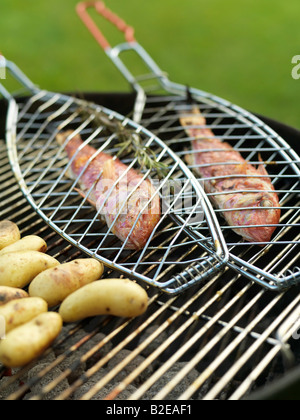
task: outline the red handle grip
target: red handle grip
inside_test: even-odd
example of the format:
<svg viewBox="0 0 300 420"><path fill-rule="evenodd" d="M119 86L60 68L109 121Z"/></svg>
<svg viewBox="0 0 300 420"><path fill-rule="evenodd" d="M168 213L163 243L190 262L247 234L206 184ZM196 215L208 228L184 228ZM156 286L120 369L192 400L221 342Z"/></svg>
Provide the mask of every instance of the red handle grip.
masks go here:
<svg viewBox="0 0 300 420"><path fill-rule="evenodd" d="M101 15L110 22L117 27L117 29L124 33L126 41L130 43L136 42L134 35L134 28L127 25L125 21L108 9L105 4L101 1L89 1L85 2L81 2L77 5L76 9L79 16L88 29L103 49L106 50L112 48L108 41L98 27L95 22L88 13L86 9L93 8Z"/></svg>

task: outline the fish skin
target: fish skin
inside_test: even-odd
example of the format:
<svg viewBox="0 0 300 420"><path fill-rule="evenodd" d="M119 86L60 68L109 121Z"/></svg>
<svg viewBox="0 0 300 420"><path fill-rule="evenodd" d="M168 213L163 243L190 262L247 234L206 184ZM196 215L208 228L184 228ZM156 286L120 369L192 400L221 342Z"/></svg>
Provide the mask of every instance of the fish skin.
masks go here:
<svg viewBox="0 0 300 420"><path fill-rule="evenodd" d="M256 168L245 160L238 151L234 150L231 145L218 139L206 125L206 120L201 113L198 108L194 107L191 115L181 116L180 121L191 140L193 153L188 157L190 165L195 165L195 170L203 180L205 191L210 194L210 199L215 207L225 211L221 212L229 226L242 227L233 229L237 234L243 237L246 241L262 243L270 242L280 220L281 214L279 199L272 183L260 157L261 164Z"/></svg>
<svg viewBox="0 0 300 420"><path fill-rule="evenodd" d="M84 145L80 135L67 131L57 135L57 142L64 147L71 164L68 170L68 177L75 180L80 174L78 193L87 199L99 212L104 217L108 227L111 228L112 233L125 243L124 248L138 250L144 247L158 222L161 216L160 198L150 180L143 180L143 175L134 169L130 169L118 159L114 159L109 155L103 152L98 153L96 149L89 145ZM117 182L119 177L123 178Z"/></svg>

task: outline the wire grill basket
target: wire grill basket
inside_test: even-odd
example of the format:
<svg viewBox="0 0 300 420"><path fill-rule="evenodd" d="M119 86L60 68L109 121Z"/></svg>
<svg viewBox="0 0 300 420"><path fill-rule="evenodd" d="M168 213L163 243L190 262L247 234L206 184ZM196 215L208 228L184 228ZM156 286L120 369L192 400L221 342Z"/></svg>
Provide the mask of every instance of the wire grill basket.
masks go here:
<svg viewBox="0 0 300 420"><path fill-rule="evenodd" d="M279 196L282 215L271 241L258 244L254 242L244 242L232 232L232 227L227 225L222 216L222 210L215 209L221 231L225 238L229 251L228 265L239 273L271 290L282 290L300 282L300 269L297 265L299 257L299 228L300 204L299 199L300 159L296 152L275 132L254 115L227 101L201 90L187 87L171 81L136 40L134 34L134 29L107 8L102 1L78 3L77 10L79 16L108 56L128 81L136 92L136 100L132 110L131 117L158 135L183 160L191 148L191 142L180 122L179 115L183 113L187 116L192 116L195 104L206 120L206 128L211 130L219 139L228 143L243 156L246 161L255 166L259 165L262 159L272 181L275 191ZM123 32L126 42L112 48L109 43L88 12L89 8L93 9ZM134 53L136 60L144 65L145 72L141 74L139 65L138 75L126 64L125 57L127 52ZM189 163L188 168L195 173L197 166ZM205 236L206 226L201 226L201 232ZM220 162L219 165L226 165L228 162ZM202 125L193 128L203 129ZM267 225L260 225L261 229Z"/></svg>

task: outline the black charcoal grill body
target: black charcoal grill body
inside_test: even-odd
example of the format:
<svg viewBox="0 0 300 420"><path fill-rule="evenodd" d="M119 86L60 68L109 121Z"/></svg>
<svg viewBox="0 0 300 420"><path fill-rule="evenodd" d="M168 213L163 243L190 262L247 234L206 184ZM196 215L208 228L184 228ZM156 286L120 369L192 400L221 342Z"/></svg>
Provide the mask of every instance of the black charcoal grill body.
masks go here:
<svg viewBox="0 0 300 420"><path fill-rule="evenodd" d="M0 365L0 399L131 399L207 399L221 399L266 398L300 399L299 372L294 367L300 363L300 347L297 338L300 326L300 290L298 286L279 294L265 290L228 268L224 273L216 276L205 284L189 290L181 296L171 298L155 289L148 288L150 303L148 312L143 316L134 320L99 317L68 326L51 348L39 359L22 369L9 371ZM19 225L22 235L35 234L42 236L49 245L48 253L65 262L82 256L80 252L50 229L34 212L23 196L11 170L6 153L5 142L0 140L0 219L10 219ZM130 113L135 102L135 94L90 93L83 96L87 99L126 115ZM260 117L280 135L299 153L300 132L275 121ZM5 125L6 103L0 102L0 139L5 137ZM111 277L119 274L108 272Z"/></svg>

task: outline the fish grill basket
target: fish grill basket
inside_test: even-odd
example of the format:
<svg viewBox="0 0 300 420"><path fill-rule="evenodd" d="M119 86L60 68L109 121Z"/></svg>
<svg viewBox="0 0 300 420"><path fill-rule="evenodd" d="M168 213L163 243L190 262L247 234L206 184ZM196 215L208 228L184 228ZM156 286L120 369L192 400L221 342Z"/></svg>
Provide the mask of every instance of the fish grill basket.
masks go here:
<svg viewBox="0 0 300 420"><path fill-rule="evenodd" d="M169 293L178 293L193 285L203 281L223 268L227 260L227 249L220 233L214 212L201 186L182 160L156 136L141 126L113 111L72 97L40 90L33 85L13 63L7 61L6 65L13 77L21 82L30 92L30 96L12 97L2 85L2 93L10 100L7 121L7 144L10 161L16 177L24 195L39 215L57 232L87 255L101 261L109 268L137 280L142 280ZM126 249L128 238L124 241L119 240L113 231L113 225L108 228L101 216L101 211L94 208L89 201L89 195L82 197L79 191L81 181L93 159L92 158L74 179L68 178L72 164L76 162L77 151L72 159L68 159L64 146L76 135L80 135L85 146L93 146L96 154L104 152L114 158L118 154L120 139L120 132L128 131L132 136L138 136L143 146L151 150L157 162L162 163L166 172L164 177L160 176L155 168L141 168L136 157L130 153L121 158L124 164L142 174L137 188L142 185L142 181L150 179L156 191L145 205L145 209L158 197L161 203L161 218L155 226L146 244L139 250ZM204 237L199 229L192 228L196 220L198 226L206 225L210 234ZM63 146L57 143L57 136L67 132L71 133ZM121 181L117 180L108 193L104 200L109 201L116 185ZM133 229L142 217L142 209L132 228ZM115 217L115 222L119 218L124 204Z"/></svg>

